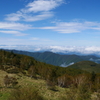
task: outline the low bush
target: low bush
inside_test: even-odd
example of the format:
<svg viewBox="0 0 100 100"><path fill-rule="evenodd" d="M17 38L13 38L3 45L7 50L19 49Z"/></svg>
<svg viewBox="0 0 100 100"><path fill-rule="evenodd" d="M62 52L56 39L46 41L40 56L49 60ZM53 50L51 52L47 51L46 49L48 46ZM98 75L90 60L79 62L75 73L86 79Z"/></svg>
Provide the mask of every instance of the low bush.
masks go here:
<svg viewBox="0 0 100 100"><path fill-rule="evenodd" d="M27 87L22 87L18 89L16 89L13 91L12 91L8 100L43 100L42 96L40 96L37 90L33 87L25 86Z"/></svg>

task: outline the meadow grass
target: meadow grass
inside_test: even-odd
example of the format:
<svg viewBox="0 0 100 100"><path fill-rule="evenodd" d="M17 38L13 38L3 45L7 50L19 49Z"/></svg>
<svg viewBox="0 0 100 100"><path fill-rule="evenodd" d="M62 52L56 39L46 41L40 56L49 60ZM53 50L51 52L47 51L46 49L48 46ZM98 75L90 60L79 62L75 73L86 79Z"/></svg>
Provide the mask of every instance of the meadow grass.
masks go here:
<svg viewBox="0 0 100 100"><path fill-rule="evenodd" d="M84 93L83 91L84 87L78 88L63 88L56 86L55 85L55 90L50 89L50 87L48 87L46 81L41 79L36 79L26 76L25 76L22 74L21 73L17 74L9 74L4 71L0 70L0 100L18 100L16 99L21 100L28 100L27 98L31 97L32 96L37 96L37 99L31 99L34 100L39 100L41 97L41 100L100 100L100 94L99 92L95 92L91 94L88 90L86 95L85 91ZM5 75L11 76L17 78L18 78L18 84L14 87L8 87L8 88L4 86L3 80ZM17 94L18 95L20 99L16 98L18 99L10 98L13 97ZM25 94L24 96L19 94ZM26 95L26 96L24 99L23 97ZM86 97L85 99L83 98Z"/></svg>
<svg viewBox="0 0 100 100"><path fill-rule="evenodd" d="M44 99L45 100L61 100L62 97L66 97L65 93L66 95L66 90L67 89L56 86L56 91L50 90L47 85L45 80L40 79L36 79L25 76L22 74L19 75L15 74L9 74L4 71L0 70L0 88L1 86L0 91L0 100L8 100L8 99L10 96L12 92L13 91L17 88L24 88L28 87L26 88L30 87L29 88L31 87L36 89L37 92L38 90L39 95L41 95ZM13 88L14 87L10 87L6 88L4 85L3 80L5 75L6 75L18 78L18 85Z"/></svg>

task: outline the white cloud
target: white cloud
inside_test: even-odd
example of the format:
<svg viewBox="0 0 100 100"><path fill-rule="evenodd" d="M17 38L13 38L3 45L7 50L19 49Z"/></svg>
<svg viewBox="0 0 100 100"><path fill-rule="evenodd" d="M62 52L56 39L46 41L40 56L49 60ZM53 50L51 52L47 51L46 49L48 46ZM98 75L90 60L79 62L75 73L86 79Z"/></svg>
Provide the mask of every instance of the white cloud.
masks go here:
<svg viewBox="0 0 100 100"><path fill-rule="evenodd" d="M52 27L51 26L47 27L42 27L39 29L50 29L56 31L58 31L60 33L75 33L82 32L84 30L89 30L87 29L96 30L100 30L100 23L95 22L91 22L85 21L83 22L57 22L55 23L56 25Z"/></svg>
<svg viewBox="0 0 100 100"><path fill-rule="evenodd" d="M87 51L98 52L100 51L100 47L96 47L92 46L93 47L88 47L84 49Z"/></svg>
<svg viewBox="0 0 100 100"><path fill-rule="evenodd" d="M63 67L67 67L74 64L74 62L69 63L68 65L65 63L64 63L59 66Z"/></svg>
<svg viewBox="0 0 100 100"><path fill-rule="evenodd" d="M51 12L44 12L40 13L40 14L35 16L29 15L24 16L24 21L29 21L27 22L33 21L37 21L46 19L53 16L53 13Z"/></svg>
<svg viewBox="0 0 100 100"><path fill-rule="evenodd" d="M26 43L26 45L22 44L21 45L21 41L28 42L26 40L14 39L6 39L8 42L7 41L8 45L3 45L6 41L5 42L3 38L0 38L0 48L6 48L6 50L9 46L9 49L23 50L30 51L34 51L32 52L37 51L51 51L56 53L59 52L67 54L73 54L84 55L95 54L99 56L100 56L100 47L92 46L88 47L90 46L86 47L74 46L52 46L38 45L34 44L34 41L33 43L29 45ZM17 45L17 42L19 44L20 42L20 45ZM16 41L16 45L14 45L15 43Z"/></svg>
<svg viewBox="0 0 100 100"><path fill-rule="evenodd" d="M30 3L25 7L29 8L25 11L31 12L35 12L44 11L49 11L55 8L60 5L63 1L64 0L36 0Z"/></svg>
<svg viewBox="0 0 100 100"><path fill-rule="evenodd" d="M12 21L19 21L22 16L23 16L21 12L18 11L17 13L14 13L6 15L6 16L5 20Z"/></svg>
<svg viewBox="0 0 100 100"><path fill-rule="evenodd" d="M24 21L34 21L43 20L49 18L53 16L53 12L50 11L52 10L59 6L63 3L63 0L34 0L34 1L26 5L26 7L20 10L15 13L13 13L6 15L6 16L5 20L10 21L21 21L19 20Z"/></svg>
<svg viewBox="0 0 100 100"><path fill-rule="evenodd" d="M70 53L77 54L75 53L82 54L92 54L96 53L97 55L97 52L100 56L100 47L92 46L86 46L88 47L81 46L83 47L77 46L50 46L51 51L53 52L57 52Z"/></svg>
<svg viewBox="0 0 100 100"><path fill-rule="evenodd" d="M0 29L6 29L19 30L24 31L22 30L32 29L33 27L31 25L18 23L12 22L13 23L7 22L0 22Z"/></svg>
<svg viewBox="0 0 100 100"><path fill-rule="evenodd" d="M27 34L19 32L20 31L2 31L4 30L0 31L0 33L13 34L11 35L19 36L23 36L27 35Z"/></svg>

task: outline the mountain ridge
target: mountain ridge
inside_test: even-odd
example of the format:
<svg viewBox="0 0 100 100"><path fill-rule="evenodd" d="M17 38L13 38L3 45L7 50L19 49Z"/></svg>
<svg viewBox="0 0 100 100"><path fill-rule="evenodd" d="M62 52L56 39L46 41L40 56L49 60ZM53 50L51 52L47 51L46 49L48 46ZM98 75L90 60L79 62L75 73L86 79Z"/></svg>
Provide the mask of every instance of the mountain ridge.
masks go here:
<svg viewBox="0 0 100 100"><path fill-rule="evenodd" d="M98 63L100 63L100 58L96 56L92 55L81 56L73 54L71 55L63 55L56 53L48 51L42 52L30 52L26 51L12 50L6 50L8 51L12 52L11 51L18 54L21 54L33 57L34 58L39 61L44 62L48 64L55 65L55 66L59 66L66 67L72 64L82 61L92 61Z"/></svg>

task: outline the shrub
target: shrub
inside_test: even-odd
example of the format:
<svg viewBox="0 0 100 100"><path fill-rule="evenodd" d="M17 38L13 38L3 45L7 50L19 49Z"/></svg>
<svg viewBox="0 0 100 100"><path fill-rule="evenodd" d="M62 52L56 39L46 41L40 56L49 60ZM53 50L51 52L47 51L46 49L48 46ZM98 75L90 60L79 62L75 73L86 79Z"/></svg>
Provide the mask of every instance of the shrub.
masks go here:
<svg viewBox="0 0 100 100"><path fill-rule="evenodd" d="M89 89L84 86L81 86L77 88L75 87L70 87L69 91L67 91L67 93L66 100L91 100L91 94L89 90Z"/></svg>
<svg viewBox="0 0 100 100"><path fill-rule="evenodd" d="M54 91L57 91L56 87L54 82L48 80L46 81L47 85L47 88Z"/></svg>
<svg viewBox="0 0 100 100"><path fill-rule="evenodd" d="M37 90L33 87L25 86L27 87L23 87L15 90L11 92L11 94L8 100L43 100L43 99L39 94Z"/></svg>
<svg viewBox="0 0 100 100"><path fill-rule="evenodd" d="M17 68L14 68L6 70L7 73L15 73L15 74L19 73L19 70Z"/></svg>
<svg viewBox="0 0 100 100"><path fill-rule="evenodd" d="M6 87L11 86L9 85L14 86L18 84L18 83L17 79L13 77L9 77L7 74L4 78L4 83Z"/></svg>

